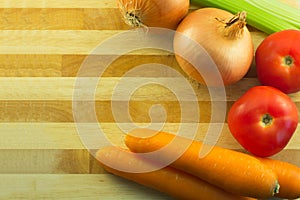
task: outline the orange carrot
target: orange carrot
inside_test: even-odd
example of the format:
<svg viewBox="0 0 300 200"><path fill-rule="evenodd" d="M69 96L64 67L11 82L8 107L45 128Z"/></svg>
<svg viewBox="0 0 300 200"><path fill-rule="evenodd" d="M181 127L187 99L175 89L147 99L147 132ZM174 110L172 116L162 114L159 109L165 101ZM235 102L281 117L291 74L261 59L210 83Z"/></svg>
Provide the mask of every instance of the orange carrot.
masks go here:
<svg viewBox="0 0 300 200"><path fill-rule="evenodd" d="M285 162L268 158L259 158L261 161L275 171L278 177L278 181L280 185L280 189L278 194L274 195L281 198L290 199L295 199L300 198L300 168L295 165Z"/></svg>
<svg viewBox="0 0 300 200"><path fill-rule="evenodd" d="M190 140L186 138L163 132L158 132L147 129L137 129L126 135L125 142L131 151L141 153L152 152L164 147L168 148L156 155L154 159L164 160L168 158L184 148L189 147L181 152L183 152L178 159L171 163L171 166L178 169L189 173L195 176L225 190L225 191L243 196L247 196L257 198L267 198L271 197L278 192L279 187L276 174L268 167L252 156L239 152L219 147L213 147L205 157L201 158L199 157L199 153L202 148L208 147L199 142Z"/></svg>
<svg viewBox="0 0 300 200"><path fill-rule="evenodd" d="M144 168L146 166L152 167L156 167L155 163L142 159L133 153L123 149L116 147L111 146L100 149L96 154L96 158L99 160L99 164L107 171L111 173L135 182L143 185L157 190L167 194L177 199L194 200L208 200L206 199L215 200L234 200L232 199L241 200L249 200L254 198L243 197L237 196L226 192L218 188L191 175L171 167L166 167L153 171L141 173L128 172L120 170L121 168L125 169L129 169L138 170L139 166ZM118 169L113 167L111 166L117 166Z"/></svg>

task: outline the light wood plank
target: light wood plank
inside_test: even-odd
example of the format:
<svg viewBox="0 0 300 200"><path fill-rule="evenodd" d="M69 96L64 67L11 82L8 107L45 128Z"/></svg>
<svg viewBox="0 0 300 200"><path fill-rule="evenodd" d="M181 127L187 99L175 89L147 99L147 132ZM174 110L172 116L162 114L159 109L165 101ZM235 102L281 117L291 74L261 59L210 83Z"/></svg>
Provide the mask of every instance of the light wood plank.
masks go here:
<svg viewBox="0 0 300 200"><path fill-rule="evenodd" d="M117 199L132 200L148 199L159 200L170 200L172 199L163 194L145 187L115 176L109 174L93 175L48 175L38 174L34 175L18 174L1 174L0 178L7 181L1 181L0 186L0 198L3 199L94 199L113 200Z"/></svg>
<svg viewBox="0 0 300 200"><path fill-rule="evenodd" d="M92 57L97 61L84 66L89 69L86 73L86 76L91 77L95 77L99 73L99 69L106 67L105 72L101 75L104 77L122 77L127 72L134 69L136 67L141 65L154 63L164 65L175 70L184 75L185 75L176 61L174 55L165 56L160 54L152 55L143 55L138 54L134 55L125 55L118 58L112 63L110 65L106 65L108 61L112 59L112 57L108 55L66 55L44 54L0 54L0 77L76 77L79 70L85 59L89 59ZM158 76L171 77L174 75L165 70L152 70L149 74L149 76Z"/></svg>
<svg viewBox="0 0 300 200"><path fill-rule="evenodd" d="M101 77L121 77L125 75L128 71L133 70L137 67L144 65L155 64L159 64L169 68L175 70L183 75L186 75L181 69L176 60L174 55L162 55L158 54L150 55L139 55L137 51L135 55L124 55L119 57L115 60L112 56L106 55L62 55L62 76L69 77L76 77L78 72L80 68L84 66L86 70L85 76L92 77L99 76L100 69L105 69ZM155 69L149 70L144 75L156 77L171 77L175 75L165 70L159 70ZM82 63L86 60L94 59L96 61L89 63ZM112 63L108 64L109 61L113 61Z"/></svg>
<svg viewBox="0 0 300 200"><path fill-rule="evenodd" d="M0 111L1 109L0 118L0 122L69 122L73 121L72 110L72 103L64 101L29 101L23 100L25 101L0 101Z"/></svg>
<svg viewBox="0 0 300 200"><path fill-rule="evenodd" d="M114 106L112 111L111 101L95 101L95 110L93 102L81 101L83 102L76 102L77 108L81 116L85 116L87 117L80 122L95 122L95 120L91 118L94 112L98 122L113 122L116 120L121 123L127 123L132 122L137 123L164 122L170 122L174 123L179 122L197 122L206 123L211 121L211 103L207 101L198 102L198 109L200 110L199 119L194 117L196 108L197 110L197 105L193 106L190 102L180 102L185 104L185 113L191 113L190 115L186 114L184 120L181 119L181 110L178 102L172 101L130 101L128 109L126 101L114 101ZM0 122L74 122L72 105L73 101L33 101L25 100L23 101L0 101ZM118 120L114 115L122 111L128 111L130 115L120 114ZM215 114L217 118L219 112L221 115L223 111L217 109ZM216 118L214 122L223 122L223 119ZM231 106L233 102L227 102L227 108ZM162 108L152 110L153 106L157 108L157 105ZM149 111L151 111L151 118L149 115ZM166 112L165 116L162 112Z"/></svg>
<svg viewBox="0 0 300 200"><path fill-rule="evenodd" d="M38 54L40 55L34 54L19 54L21 55L13 54L0 54L0 77L62 77L62 56L53 54L54 55Z"/></svg>
<svg viewBox="0 0 300 200"><path fill-rule="evenodd" d="M70 54L68 53L77 54L88 54L99 44L104 40L120 32L116 30L106 31L91 31L93 30L86 31L56 30L34 30L30 31L26 30L4 30L0 32L0 44L1 42L0 54L41 54L42 51L44 55L45 54Z"/></svg>
<svg viewBox="0 0 300 200"><path fill-rule="evenodd" d="M0 162L0 173L21 173L26 174L30 173L35 174L35 173L56 174L85 174L89 173L89 163L90 157L88 151L84 149L80 150L70 150L48 149L0 149L0 159L5 162Z"/></svg>
<svg viewBox="0 0 300 200"><path fill-rule="evenodd" d="M101 44L101 43L117 34L125 32L121 30L54 30L2 30L0 33L0 54L70 54L82 54L86 55L99 54L99 52L93 52L93 50ZM163 50L153 49L148 49L147 48L134 51L127 54L152 55L158 55L156 54L165 55L169 55L171 54ZM136 38L132 38L129 40L124 42L123 46L118 46L125 50L129 48L132 50L136 48L135 41L136 43ZM105 55L110 54L114 54L115 49L106 50L101 53ZM100 49L103 51L105 49Z"/></svg>
<svg viewBox="0 0 300 200"><path fill-rule="evenodd" d="M249 89L254 86L260 85L259 81L255 78L245 78L238 82L224 88L220 93L216 92L211 94L206 86L201 85L183 76L182 78L160 77L112 77L88 78L82 77L78 78L70 77L59 78L55 77L4 77L0 78L0 85L1 89L0 98L1 101L21 101L25 100L29 101L72 101L70 100L95 101L154 101L158 103L166 101L179 101L179 97L184 98L183 101L193 101L196 99L204 102L213 101L235 101ZM300 92L288 94L296 104L300 101ZM132 93L122 90L123 87L130 89ZM212 94L218 94L213 100ZM193 88L187 91L187 87ZM175 81L176 86L172 86Z"/></svg>
<svg viewBox="0 0 300 200"><path fill-rule="evenodd" d="M71 8L66 8L0 8L0 30L126 30L130 28L124 21L120 11L116 8Z"/></svg>
<svg viewBox="0 0 300 200"><path fill-rule="evenodd" d="M6 123L0 123L0 137L2 138L0 142L0 149L21 149L19 150L26 149L45 149L70 150L81 149L85 149L82 143L76 130L75 124L71 123L13 123L10 122Z"/></svg>
<svg viewBox="0 0 300 200"><path fill-rule="evenodd" d="M0 54L81 54L88 55L93 54L93 50L105 40L119 33L125 32L122 30L61 30L2 30L0 33ZM131 52L128 54L151 55L158 55L156 54L165 55L171 55L171 53L165 51L154 49L140 49L140 50ZM132 38L127 41L125 39L122 47L124 49L132 49L136 48L136 41ZM258 38L254 41L260 41L263 37L262 35L255 32L253 36ZM113 53L113 48L109 50ZM157 42L163 42L158 40Z"/></svg>
<svg viewBox="0 0 300 200"><path fill-rule="evenodd" d="M108 0L92 0L76 1L76 3L75 4L73 0L66 0L62 1L58 0L1 0L0 3L0 8L116 8L117 6L116 1Z"/></svg>
<svg viewBox="0 0 300 200"><path fill-rule="evenodd" d="M97 8L89 9L85 8L83 11L84 13L84 17L83 19L84 23L82 29L85 30L126 30L131 29L131 27L125 23L124 19L119 9L117 8L109 8L101 9Z"/></svg>
<svg viewBox="0 0 300 200"><path fill-rule="evenodd" d="M89 69L84 75L88 77L95 77L99 72L100 67L106 68L101 77L121 77L125 75L125 73L141 65L158 64L164 65L167 68L175 70L187 78L187 76L182 70L175 59L175 55L162 55L158 54L150 55L139 55L137 51L136 55L127 55L121 56L109 64L107 64L108 60L111 60L111 56L107 55L66 55L44 54L0 54L0 77L76 77L79 70L85 59L90 59L92 56L97 62L83 65ZM175 76L170 71L164 70L150 70L148 76L159 77L170 77ZM256 70L254 65L252 65L245 77L250 78L256 77Z"/></svg>
<svg viewBox="0 0 300 200"><path fill-rule="evenodd" d="M0 30L127 30L132 28L125 23L122 14L118 8L114 7L109 7L104 6L100 8L97 7L89 8L80 7L82 8L67 7L65 8L35 8L37 7L16 8L12 7L8 8L0 8Z"/></svg>
<svg viewBox="0 0 300 200"><path fill-rule="evenodd" d="M84 17L83 9L73 9L69 8L59 9L48 9L26 8L27 9L21 8L13 8L7 9L9 8L3 9L3 7L0 11L0 24L1 22L0 29L3 30L14 30L25 29L29 30L50 29L79 29L83 27L84 21L83 23Z"/></svg>
<svg viewBox="0 0 300 200"><path fill-rule="evenodd" d="M102 133L111 144L125 147L124 142L124 138L125 134L123 130L127 127L132 127L132 124L128 123L102 123L96 124L90 123L84 124L64 123L16 123L11 122L7 123L0 123L0 147L1 150L50 150L73 150L96 149L95 147L101 147L102 143L98 141ZM197 130L193 129L195 124L185 123L165 123L162 125L157 123L153 123L152 126L167 132L176 134L181 126L184 126L189 135L195 132L194 139L199 141L203 141L207 135L207 131L210 124L208 123L199 123ZM222 127L220 135L216 134L215 137L217 142L216 145L226 148L238 150L242 148L233 137L230 132L226 123ZM300 127L299 125L286 149L291 150L295 150L300 149ZM99 136L91 135L91 139L85 138L85 133L92 133L98 131ZM145 123L137 123L136 125L140 127L144 127L150 124ZM85 132L81 132L84 128ZM77 129L78 126L81 129Z"/></svg>
<svg viewBox="0 0 300 200"><path fill-rule="evenodd" d="M195 99L199 101L211 101L211 95L206 86L200 85L184 76L180 78L162 77L118 77L84 78L83 77L77 78L70 77L66 78L46 77L4 77L0 78L0 86L2 89L0 95L0 100L13 100L17 101L24 100L46 100L69 101L76 97L75 100L122 101L132 100L133 101L156 101L160 102L167 101L178 101L179 97L184 98L184 101L191 101ZM223 92L217 93L215 94L221 94L213 100L221 101L235 101L246 91L251 87L260 84L256 78L245 78L238 83L225 87ZM297 92L296 94L291 95L294 101L298 102L300 97ZM132 93L126 94L129 92L123 90L122 87L126 87L126 89L130 89ZM187 87L193 88L188 91ZM164 72L163 70L154 73ZM74 96L74 92L79 95Z"/></svg>

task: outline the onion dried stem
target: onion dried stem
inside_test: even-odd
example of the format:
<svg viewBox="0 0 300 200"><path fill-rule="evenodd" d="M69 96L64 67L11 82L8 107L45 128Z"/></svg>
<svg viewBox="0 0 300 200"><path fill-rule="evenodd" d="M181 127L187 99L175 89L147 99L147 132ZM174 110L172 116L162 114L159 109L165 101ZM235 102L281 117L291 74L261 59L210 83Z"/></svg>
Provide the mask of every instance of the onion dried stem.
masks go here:
<svg viewBox="0 0 300 200"><path fill-rule="evenodd" d="M138 12L139 10L137 6L137 2L134 6L133 9L129 9L129 7L128 3L123 4L118 1L118 5L120 9L121 8L122 13L125 23L132 27L146 27L147 29L147 26L141 22ZM133 1L129 2L132 3L132 2Z"/></svg>
<svg viewBox="0 0 300 200"><path fill-rule="evenodd" d="M215 19L222 23L225 24L221 26L222 31L224 31L224 36L229 38L230 39L234 39L239 38L242 36L244 28L246 24L246 19L247 13L244 11L238 13L228 20L227 21L223 19L217 18Z"/></svg>

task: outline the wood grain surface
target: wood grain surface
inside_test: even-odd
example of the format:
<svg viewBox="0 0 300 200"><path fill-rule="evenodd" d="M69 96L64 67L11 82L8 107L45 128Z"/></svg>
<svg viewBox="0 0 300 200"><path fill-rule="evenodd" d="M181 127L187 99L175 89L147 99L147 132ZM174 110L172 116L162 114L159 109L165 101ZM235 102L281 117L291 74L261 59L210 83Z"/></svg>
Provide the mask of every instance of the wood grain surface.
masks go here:
<svg viewBox="0 0 300 200"><path fill-rule="evenodd" d="M190 131L195 133L195 138L202 141L205 137L211 118L212 103L210 94L207 89L188 78L178 65L173 54L159 50L142 50L123 55L109 65L100 78L96 68L91 62L90 73L81 79L87 82L97 82L93 98L88 97L88 88L77 88L78 73L86 57L93 56L99 66L105 65L112 55L103 55L93 54L93 50L105 40L130 28L123 21L115 1L109 0L87 0L83 1L65 0L0 0L0 161L0 178L6 181L0 181L0 199L148 199L171 199L163 194L108 174L101 168L78 133L73 107L74 99L74 92L82 92L83 101L95 103L95 114L99 123L92 125L87 119L86 131L95 132L100 126L111 143L123 146L124 133L120 127L134 123L140 127L152 123L163 124L162 130L175 133L183 123L191 127ZM149 76L129 76L125 74L139 65L158 63L174 69L186 79L195 93L200 111L197 120L187 117L182 122L181 104L173 91L154 82L159 81L169 85L175 83L179 93L186 96L191 95L181 83L182 79L175 77L167 70L149 71ZM226 102L219 101L227 106L227 111L234 102L238 98L248 89L258 84L254 63L243 80L226 88ZM300 166L300 131L299 127L287 147L273 158L290 162ZM228 129L226 121L214 121L218 123L225 123L216 145L244 152L242 147L235 141ZM154 83L145 85L132 92L129 101L122 99L127 91L114 92L119 83L124 82L132 84L137 82ZM126 106L132 119L124 118L116 121L113 110ZM267 35L250 28L255 48ZM166 114L165 122L160 117L160 112L154 113L151 120L151 108L161 104ZM296 93L290 95L300 110L300 94ZM83 115L91 115L88 109L81 111ZM196 131L192 128L194 123L199 123ZM195 108L190 105L185 108L191 111ZM199 7L191 6L191 11Z"/></svg>

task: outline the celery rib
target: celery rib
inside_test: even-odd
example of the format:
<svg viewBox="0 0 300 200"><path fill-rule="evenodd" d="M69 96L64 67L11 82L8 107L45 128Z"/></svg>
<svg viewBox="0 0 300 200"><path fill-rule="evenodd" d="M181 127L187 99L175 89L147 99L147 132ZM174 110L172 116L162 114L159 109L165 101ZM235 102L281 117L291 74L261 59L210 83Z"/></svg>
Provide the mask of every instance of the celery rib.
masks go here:
<svg viewBox="0 0 300 200"><path fill-rule="evenodd" d="M270 1L262 0L247 0L248 2L252 2L253 5L260 8L263 8L270 13L271 13L288 22L297 27L300 27L300 10L297 9L288 5L277 0L268 0Z"/></svg>
<svg viewBox="0 0 300 200"><path fill-rule="evenodd" d="M241 11L247 11L247 23L252 26L268 34L276 32L287 29L300 29L300 16L299 12L300 10L278 1L278 0L224 0L191 0L191 4L196 4L207 7L214 7L226 10L234 14Z"/></svg>

